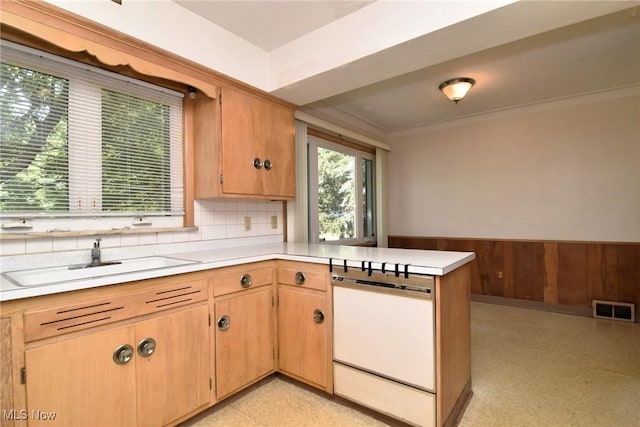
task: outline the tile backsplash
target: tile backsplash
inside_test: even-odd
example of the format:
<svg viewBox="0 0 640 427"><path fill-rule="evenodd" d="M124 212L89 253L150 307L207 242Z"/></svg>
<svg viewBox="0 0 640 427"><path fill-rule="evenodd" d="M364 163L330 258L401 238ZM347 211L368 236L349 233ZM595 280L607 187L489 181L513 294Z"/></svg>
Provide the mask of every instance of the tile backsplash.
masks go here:
<svg viewBox="0 0 640 427"><path fill-rule="evenodd" d="M133 234L112 234L100 236L104 259L155 255L220 247L228 245L281 242L283 238L283 203L279 201L271 201L236 199L215 199L194 201L194 220L197 230ZM39 265L72 262L83 262L90 250L97 235L87 236L5 240L0 240L0 270L5 271L23 268L29 259ZM245 218L250 218L250 230L245 230ZM272 219L276 217L276 228L272 228Z"/></svg>

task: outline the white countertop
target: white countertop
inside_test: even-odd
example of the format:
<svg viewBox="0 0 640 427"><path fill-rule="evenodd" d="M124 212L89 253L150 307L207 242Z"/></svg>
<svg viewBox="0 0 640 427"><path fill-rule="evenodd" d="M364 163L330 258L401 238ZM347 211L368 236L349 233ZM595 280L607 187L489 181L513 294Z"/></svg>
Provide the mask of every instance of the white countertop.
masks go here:
<svg viewBox="0 0 640 427"><path fill-rule="evenodd" d="M383 248L291 243L278 243L176 253L165 256L193 261L191 264L98 277L29 287L18 286L4 276L0 276L0 301L4 301L97 287L120 283L186 273L262 261L278 259L325 264L340 268L345 266L360 268L364 262L373 269L383 269L393 271L397 265L401 272L405 272L405 264L408 272L416 274L444 275L475 259L474 252L462 252Z"/></svg>

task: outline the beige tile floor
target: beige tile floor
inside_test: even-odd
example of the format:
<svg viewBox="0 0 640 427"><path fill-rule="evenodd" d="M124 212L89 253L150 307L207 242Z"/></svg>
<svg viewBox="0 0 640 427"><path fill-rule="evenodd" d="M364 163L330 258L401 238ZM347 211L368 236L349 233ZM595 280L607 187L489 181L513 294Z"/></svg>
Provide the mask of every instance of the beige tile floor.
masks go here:
<svg viewBox="0 0 640 427"><path fill-rule="evenodd" d="M640 427L640 325L525 309L472 302L472 377L474 394L459 425L463 427L521 426L580 427ZM193 426L385 426L382 422L285 381L276 379L241 397L188 423Z"/></svg>

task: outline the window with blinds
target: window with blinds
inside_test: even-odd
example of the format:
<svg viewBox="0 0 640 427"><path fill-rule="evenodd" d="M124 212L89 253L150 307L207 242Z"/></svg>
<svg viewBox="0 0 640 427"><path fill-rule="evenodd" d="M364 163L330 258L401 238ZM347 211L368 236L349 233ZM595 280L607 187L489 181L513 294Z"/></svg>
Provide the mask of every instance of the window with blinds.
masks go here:
<svg viewBox="0 0 640 427"><path fill-rule="evenodd" d="M182 218L183 212L183 187L182 94L86 65L3 41L2 47L0 91L0 215L51 217L173 216Z"/></svg>

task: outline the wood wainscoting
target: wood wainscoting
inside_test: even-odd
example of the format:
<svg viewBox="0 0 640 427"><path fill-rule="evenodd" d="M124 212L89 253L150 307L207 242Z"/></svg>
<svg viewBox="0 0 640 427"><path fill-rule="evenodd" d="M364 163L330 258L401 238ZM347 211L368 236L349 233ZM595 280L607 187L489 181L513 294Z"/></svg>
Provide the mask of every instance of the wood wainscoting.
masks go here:
<svg viewBox="0 0 640 427"><path fill-rule="evenodd" d="M389 236L388 243L390 248L466 251L476 252L476 260L472 267L472 294L537 302L553 306L574 307L580 309L591 309L593 299L630 303L640 307L640 243L626 243L517 240L404 236Z"/></svg>

